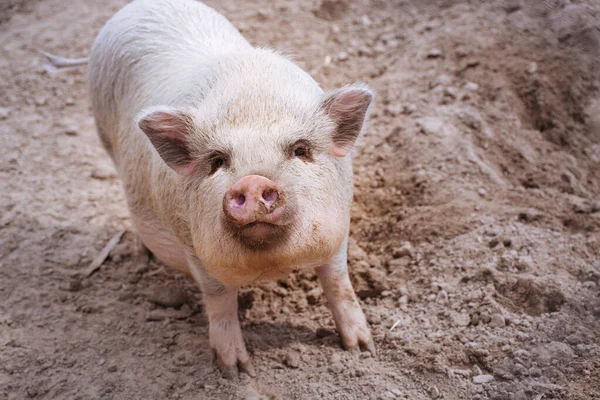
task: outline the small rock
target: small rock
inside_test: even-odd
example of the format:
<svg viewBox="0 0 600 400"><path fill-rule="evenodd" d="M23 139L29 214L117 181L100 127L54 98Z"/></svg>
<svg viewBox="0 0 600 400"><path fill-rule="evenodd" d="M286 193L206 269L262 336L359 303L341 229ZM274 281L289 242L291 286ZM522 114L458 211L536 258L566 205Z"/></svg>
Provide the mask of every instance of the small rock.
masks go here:
<svg viewBox="0 0 600 400"><path fill-rule="evenodd" d="M322 293L322 288L318 286L308 292L306 295L307 300L310 305L314 305L318 303L321 297Z"/></svg>
<svg viewBox="0 0 600 400"><path fill-rule="evenodd" d="M529 256L523 256L519 257L515 265L521 271L528 271L532 269L533 261L532 263L532 258Z"/></svg>
<svg viewBox="0 0 600 400"><path fill-rule="evenodd" d="M456 326L467 326L470 324L471 320L469 314L463 313L453 313L451 319L452 319L452 323Z"/></svg>
<svg viewBox="0 0 600 400"><path fill-rule="evenodd" d="M487 195L487 191L485 189L481 188L478 189L478 193L481 197L485 197Z"/></svg>
<svg viewBox="0 0 600 400"><path fill-rule="evenodd" d="M473 378L473 383L478 384L483 384L488 383L494 380L494 377L491 375L485 374L481 374L483 375L478 375L474 377Z"/></svg>
<svg viewBox="0 0 600 400"><path fill-rule="evenodd" d="M67 289L67 291L72 292L76 292L80 291L83 287L82 283L80 280L76 279L72 279L69 283L69 285Z"/></svg>
<svg viewBox="0 0 600 400"><path fill-rule="evenodd" d="M446 291L444 290L442 290L438 292L436 299L436 303L444 305L448 303L448 295Z"/></svg>
<svg viewBox="0 0 600 400"><path fill-rule="evenodd" d="M394 103L389 105L385 108L385 109L388 114L393 117L394 117L402 113L404 108L401 104Z"/></svg>
<svg viewBox="0 0 600 400"><path fill-rule="evenodd" d="M102 359L98 360L98 365L101 366L105 364L105 359L101 358Z"/></svg>
<svg viewBox="0 0 600 400"><path fill-rule="evenodd" d="M493 314L489 323L490 326L493 327L504 327L506 324L504 317L500 314L496 313L497 314Z"/></svg>
<svg viewBox="0 0 600 400"><path fill-rule="evenodd" d="M464 90L471 91L476 91L479 89L479 85L473 82L467 82L463 87Z"/></svg>
<svg viewBox="0 0 600 400"><path fill-rule="evenodd" d="M410 242L404 242L401 246L393 249L392 252L392 256L395 258L408 257L412 258L413 252L413 248Z"/></svg>
<svg viewBox="0 0 600 400"><path fill-rule="evenodd" d="M180 320L188 318L192 313L191 309L187 305L183 305L180 310L170 309L157 309L150 311L146 317L146 321L160 321L168 319L173 319Z"/></svg>
<svg viewBox="0 0 600 400"><path fill-rule="evenodd" d="M298 353L291 351L289 351L284 357L283 361L285 365L291 368L295 369L299 367L300 365L300 357Z"/></svg>
<svg viewBox="0 0 600 400"><path fill-rule="evenodd" d="M442 118L434 117L426 117L416 122L418 123L416 124L421 128L421 132L427 135L440 136L447 136L446 129L446 122Z"/></svg>
<svg viewBox="0 0 600 400"><path fill-rule="evenodd" d="M91 176L92 178L100 180L104 180L116 177L116 174L113 169L106 165L99 165L92 171Z"/></svg>
<svg viewBox="0 0 600 400"><path fill-rule="evenodd" d="M118 369L116 365L111 365L107 370L112 373L117 371Z"/></svg>
<svg viewBox="0 0 600 400"><path fill-rule="evenodd" d="M542 372L540 368L537 367L533 367L529 369L529 375L532 377L540 377L542 374Z"/></svg>
<svg viewBox="0 0 600 400"><path fill-rule="evenodd" d="M539 347L535 350L535 355L537 356L537 360L543 365L548 365L554 360L556 360L562 364L566 363L573 359L575 355L573 350L568 344L561 342L550 342L550 343L543 345Z"/></svg>
<svg viewBox="0 0 600 400"><path fill-rule="evenodd" d="M450 98L455 99L458 97L458 89L457 89L454 87L448 87L444 89L444 94L445 96Z"/></svg>
<svg viewBox="0 0 600 400"><path fill-rule="evenodd" d="M329 364L333 364L340 363L341 361L341 357L339 353L337 352L333 352L329 359Z"/></svg>
<svg viewBox="0 0 600 400"><path fill-rule="evenodd" d="M531 62L527 69L527 73L532 74L533 74L537 71L538 67L538 66L536 62Z"/></svg>
<svg viewBox="0 0 600 400"><path fill-rule="evenodd" d="M381 317L380 313L374 310L370 310L366 312L367 322L368 320L369 324L374 325L381 323Z"/></svg>
<svg viewBox="0 0 600 400"><path fill-rule="evenodd" d="M63 129L63 133L68 136L76 136L80 133L78 133L78 128L74 125L70 124L66 124Z"/></svg>
<svg viewBox="0 0 600 400"><path fill-rule="evenodd" d="M10 113L10 109L2 107L0 107L0 120L5 120L9 117Z"/></svg>
<svg viewBox="0 0 600 400"><path fill-rule="evenodd" d="M515 363L515 364L512 368L513 371L515 375L520 376L527 376L529 372L525 366L519 363Z"/></svg>
<svg viewBox="0 0 600 400"><path fill-rule="evenodd" d="M344 368L342 364L340 363L333 363L329 368L330 371L336 374L340 374L343 370Z"/></svg>
<svg viewBox="0 0 600 400"><path fill-rule="evenodd" d="M448 86L452 84L452 79L449 75L445 74L442 74L435 79L430 86L431 88L439 86Z"/></svg>
<svg viewBox="0 0 600 400"><path fill-rule="evenodd" d="M47 104L47 99L45 97L37 96L35 100L35 104L38 106L43 106Z"/></svg>
<svg viewBox="0 0 600 400"><path fill-rule="evenodd" d="M327 21L332 21L340 19L344 16L348 8L348 4L344 1L336 0L324 0L317 9L313 10L313 14L318 18L323 19Z"/></svg>
<svg viewBox="0 0 600 400"><path fill-rule="evenodd" d="M315 334L317 338L323 338L334 335L335 333L333 330L321 327L317 329Z"/></svg>
<svg viewBox="0 0 600 400"><path fill-rule="evenodd" d="M187 294L180 288L172 286L166 285L156 285L149 290L147 294L147 299L151 302L163 307L179 308L188 301Z"/></svg>
<svg viewBox="0 0 600 400"><path fill-rule="evenodd" d="M432 49L427 53L426 58L438 58L442 56L443 54L441 50L436 48L435 48L433 49Z"/></svg>
<svg viewBox="0 0 600 400"><path fill-rule="evenodd" d="M344 61L348 59L348 53L347 53L343 51L339 53L338 52L338 57L337 57L339 61Z"/></svg>
<svg viewBox="0 0 600 400"><path fill-rule="evenodd" d="M438 399L440 397L440 393L438 388L435 386L433 386L430 391L430 397L433 399Z"/></svg>

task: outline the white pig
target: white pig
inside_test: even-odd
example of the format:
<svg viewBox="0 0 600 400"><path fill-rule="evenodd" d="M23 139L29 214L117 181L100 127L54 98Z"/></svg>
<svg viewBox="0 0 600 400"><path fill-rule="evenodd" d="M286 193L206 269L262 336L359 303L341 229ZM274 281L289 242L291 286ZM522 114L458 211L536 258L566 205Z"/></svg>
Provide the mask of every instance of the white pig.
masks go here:
<svg viewBox="0 0 600 400"><path fill-rule="evenodd" d="M209 7L192 0L135 0L116 13L104 26L95 41L89 58L89 76L93 111L99 136L119 171L136 231L150 251L167 265L192 275L201 287L209 328L209 339L216 361L227 376L235 376L239 370L255 375L243 338L237 314L237 288L260 280L281 278L296 268L311 267L316 270L345 348L354 351L363 348L375 353L372 336L349 279L346 255L353 187L351 151L367 119L374 93L360 84L325 93L313 79L290 60L270 50L252 47L228 20Z"/></svg>

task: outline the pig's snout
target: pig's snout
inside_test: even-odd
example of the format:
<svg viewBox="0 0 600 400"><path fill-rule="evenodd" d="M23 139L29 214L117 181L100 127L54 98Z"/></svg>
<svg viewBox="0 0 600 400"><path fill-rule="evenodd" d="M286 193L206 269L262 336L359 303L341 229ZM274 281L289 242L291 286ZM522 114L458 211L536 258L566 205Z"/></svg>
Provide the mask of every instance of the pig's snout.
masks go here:
<svg viewBox="0 0 600 400"><path fill-rule="evenodd" d="M237 226L241 228L254 223L264 223L277 225L285 209L285 197L283 192L279 186L274 182L262 176L256 175L250 175L241 179L228 190L224 198L223 208L226 215Z"/></svg>

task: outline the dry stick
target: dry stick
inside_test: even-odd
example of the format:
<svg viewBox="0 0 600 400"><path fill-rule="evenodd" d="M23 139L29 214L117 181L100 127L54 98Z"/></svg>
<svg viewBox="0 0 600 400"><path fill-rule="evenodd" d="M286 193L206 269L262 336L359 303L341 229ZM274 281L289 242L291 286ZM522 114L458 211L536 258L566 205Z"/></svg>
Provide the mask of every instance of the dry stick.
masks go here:
<svg viewBox="0 0 600 400"><path fill-rule="evenodd" d="M85 276L88 277L98 270L104 262L115 245L118 244L122 236L125 232L125 230L122 230L114 236L105 246L91 263L85 272Z"/></svg>

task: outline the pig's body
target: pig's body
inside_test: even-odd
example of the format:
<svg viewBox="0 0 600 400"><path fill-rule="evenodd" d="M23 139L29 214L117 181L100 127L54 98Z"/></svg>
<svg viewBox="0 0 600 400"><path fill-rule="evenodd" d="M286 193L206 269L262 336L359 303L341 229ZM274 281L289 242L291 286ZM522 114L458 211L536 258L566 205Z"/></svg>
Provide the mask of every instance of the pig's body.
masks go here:
<svg viewBox="0 0 600 400"><path fill-rule="evenodd" d="M346 267L346 246L352 190L351 157L347 155L364 121L372 94L362 86L326 96L316 82L293 63L271 51L253 48L225 18L210 8L191 0L136 0L119 11L99 33L90 56L90 85L94 115L101 140L117 166L136 228L144 244L165 264L194 276L202 286L210 328L211 344L221 365L230 371L237 365L251 372L237 317L237 287L261 279L280 278L296 267L316 266L346 348L354 348L361 344L373 349L369 331L349 282ZM351 128L357 131L352 138L343 133Z"/></svg>

